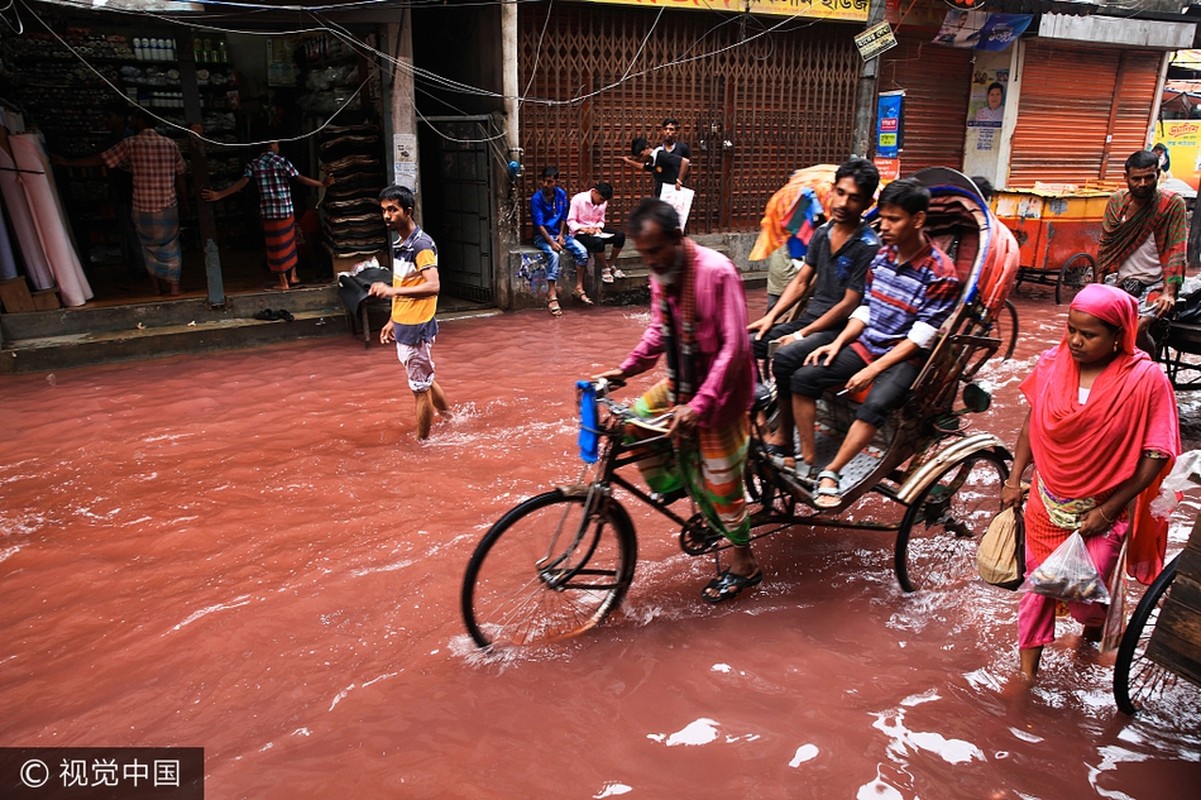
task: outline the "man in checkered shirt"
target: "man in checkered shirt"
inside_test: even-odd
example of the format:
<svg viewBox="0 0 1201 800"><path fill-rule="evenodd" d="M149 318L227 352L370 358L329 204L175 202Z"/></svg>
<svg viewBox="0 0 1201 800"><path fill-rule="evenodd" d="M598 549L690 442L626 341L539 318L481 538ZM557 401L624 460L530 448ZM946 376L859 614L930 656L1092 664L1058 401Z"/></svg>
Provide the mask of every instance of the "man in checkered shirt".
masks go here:
<svg viewBox="0 0 1201 800"><path fill-rule="evenodd" d="M136 132L102 153L74 160L55 159L55 163L71 167L98 167L119 168L131 171L133 178L132 217L144 255L144 263L159 293L179 295L182 260L179 232L180 200L186 196L185 165L181 152L174 141L157 133L154 128L154 120L144 109L136 108L130 113L130 120Z"/></svg>
<svg viewBox="0 0 1201 800"><path fill-rule="evenodd" d="M332 185L333 179L329 175L323 182L303 176L287 159L280 155L278 141L272 141L265 152L247 164L243 176L224 190L218 191L207 188L202 191L203 200L215 202L241 190L253 179L259 190L261 216L265 239L268 267L279 278L275 288L285 290L300 283L297 273L298 257L296 247L293 201L289 181L294 178L301 183L317 188Z"/></svg>

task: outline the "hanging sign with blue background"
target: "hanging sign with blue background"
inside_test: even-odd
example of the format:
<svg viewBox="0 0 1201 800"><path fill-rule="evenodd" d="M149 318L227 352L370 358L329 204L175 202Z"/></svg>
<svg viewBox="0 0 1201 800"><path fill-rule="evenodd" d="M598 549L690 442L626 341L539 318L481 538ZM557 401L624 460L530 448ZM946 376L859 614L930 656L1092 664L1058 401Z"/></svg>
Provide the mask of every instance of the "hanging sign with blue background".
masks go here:
<svg viewBox="0 0 1201 800"><path fill-rule="evenodd" d="M876 152L879 157L894 158L898 157L900 142L900 125L904 92L895 92L881 93L878 98L878 136Z"/></svg>

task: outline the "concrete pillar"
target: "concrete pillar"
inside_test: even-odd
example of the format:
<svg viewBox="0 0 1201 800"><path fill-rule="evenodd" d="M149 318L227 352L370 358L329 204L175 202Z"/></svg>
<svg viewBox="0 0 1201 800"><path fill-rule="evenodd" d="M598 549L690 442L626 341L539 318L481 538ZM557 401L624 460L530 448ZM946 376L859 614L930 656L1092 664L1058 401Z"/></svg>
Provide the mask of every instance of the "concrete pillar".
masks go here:
<svg viewBox="0 0 1201 800"><path fill-rule="evenodd" d="M417 121L414 98L412 29L412 21L409 6L404 6L400 11L400 21L387 24L388 40L398 63L392 65L391 80L390 128L391 132L391 165L390 178L394 183L411 188L416 194L415 214L420 225L422 217L422 196L420 184L417 133Z"/></svg>

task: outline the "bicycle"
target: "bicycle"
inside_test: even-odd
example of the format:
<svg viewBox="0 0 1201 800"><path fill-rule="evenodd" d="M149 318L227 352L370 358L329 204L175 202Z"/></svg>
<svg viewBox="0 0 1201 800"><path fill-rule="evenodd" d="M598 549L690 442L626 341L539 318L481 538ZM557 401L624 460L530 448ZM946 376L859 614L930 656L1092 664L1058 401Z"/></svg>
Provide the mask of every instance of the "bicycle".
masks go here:
<svg viewBox="0 0 1201 800"><path fill-rule="evenodd" d="M633 579L637 553L635 527L628 513L612 492L618 487L680 526L682 548L691 553L708 552L721 538L696 510L686 518L669 507L687 494L686 490L662 494L648 490L616 471L649 458L678 463L680 456L668 433L671 414L643 419L628 406L608 396L622 383L603 379L576 384L581 396L581 438L595 437L594 461L585 453L585 465L576 483L559 487L524 501L502 516L479 543L468 565L461 593L461 610L470 635L480 648L502 641L523 646L556 641L583 633L601 623L622 601ZM630 436L633 429L642 434L637 438Z"/></svg>

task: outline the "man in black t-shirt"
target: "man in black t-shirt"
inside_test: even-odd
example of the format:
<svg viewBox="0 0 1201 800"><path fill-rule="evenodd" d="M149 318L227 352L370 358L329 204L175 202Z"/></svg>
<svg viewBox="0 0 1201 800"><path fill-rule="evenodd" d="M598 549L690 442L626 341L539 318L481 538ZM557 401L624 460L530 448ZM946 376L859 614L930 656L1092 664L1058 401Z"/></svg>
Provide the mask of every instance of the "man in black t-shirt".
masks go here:
<svg viewBox="0 0 1201 800"><path fill-rule="evenodd" d="M810 241L803 266L785 288L778 301L762 317L747 325L752 334L752 346L756 363L769 357L769 344L775 341L780 348L804 339L822 338L815 346L832 341L842 329L848 317L861 302L867 269L880 248L880 241L872 229L863 222L862 214L871 207L879 179L879 172L872 163L863 159L851 159L838 168L825 211L829 220L815 231ZM812 288L812 293L803 313L793 320L777 324L776 320L810 293Z"/></svg>
<svg viewBox="0 0 1201 800"><path fill-rule="evenodd" d="M631 157L622 157L627 163L651 172L654 182L653 197L660 197L663 185L668 184L681 189L690 171L691 150L687 144L677 139L680 128L679 121L670 117L663 120L661 145L651 148L646 139L641 137L635 138L631 144Z"/></svg>

